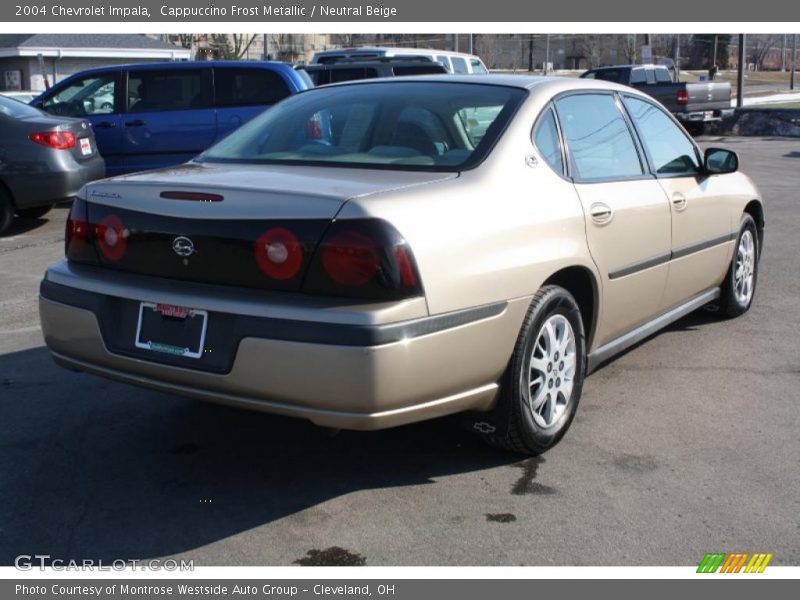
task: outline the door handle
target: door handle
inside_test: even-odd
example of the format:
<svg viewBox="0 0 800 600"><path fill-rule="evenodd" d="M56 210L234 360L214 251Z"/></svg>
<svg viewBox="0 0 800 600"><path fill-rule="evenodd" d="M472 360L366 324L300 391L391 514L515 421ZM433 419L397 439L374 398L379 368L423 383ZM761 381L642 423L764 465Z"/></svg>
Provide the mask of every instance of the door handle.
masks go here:
<svg viewBox="0 0 800 600"><path fill-rule="evenodd" d="M613 216L613 212L611 208L604 203L595 203L590 206L590 215L593 222L600 225L610 222Z"/></svg>
<svg viewBox="0 0 800 600"><path fill-rule="evenodd" d="M672 194L672 203L676 211L682 211L686 209L687 205L687 198L682 194L677 192Z"/></svg>
<svg viewBox="0 0 800 600"><path fill-rule="evenodd" d="M116 127L116 123L111 121L102 121L104 122L95 123L94 128L114 128Z"/></svg>
<svg viewBox="0 0 800 600"><path fill-rule="evenodd" d="M138 127L146 125L145 121L137 119L138 120L128 121L124 125L131 127Z"/></svg>

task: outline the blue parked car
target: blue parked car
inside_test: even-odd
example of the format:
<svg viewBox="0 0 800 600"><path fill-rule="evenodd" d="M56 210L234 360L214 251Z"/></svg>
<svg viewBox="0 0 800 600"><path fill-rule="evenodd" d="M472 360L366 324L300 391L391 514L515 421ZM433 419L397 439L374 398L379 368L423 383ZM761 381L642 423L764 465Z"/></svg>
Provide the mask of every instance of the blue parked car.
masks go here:
<svg viewBox="0 0 800 600"><path fill-rule="evenodd" d="M265 109L286 97L312 87L310 80L287 64L278 62L205 61L125 65L87 70L65 79L35 99L32 104L54 115L85 118L92 124L100 154L105 158L107 174L112 175L176 165L186 162Z"/></svg>

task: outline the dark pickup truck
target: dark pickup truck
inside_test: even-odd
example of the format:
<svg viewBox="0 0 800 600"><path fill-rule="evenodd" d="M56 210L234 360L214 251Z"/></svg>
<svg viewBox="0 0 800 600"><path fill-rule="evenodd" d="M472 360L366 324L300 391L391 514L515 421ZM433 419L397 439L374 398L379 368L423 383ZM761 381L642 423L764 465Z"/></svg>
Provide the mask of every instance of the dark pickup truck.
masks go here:
<svg viewBox="0 0 800 600"><path fill-rule="evenodd" d="M731 87L729 82L700 82L696 83L674 82L671 69L662 65L622 65L592 69L582 74L581 78L599 79L629 85L655 98L676 116L680 120L694 129L701 129L704 122L721 120L732 116L734 111L731 107Z"/></svg>

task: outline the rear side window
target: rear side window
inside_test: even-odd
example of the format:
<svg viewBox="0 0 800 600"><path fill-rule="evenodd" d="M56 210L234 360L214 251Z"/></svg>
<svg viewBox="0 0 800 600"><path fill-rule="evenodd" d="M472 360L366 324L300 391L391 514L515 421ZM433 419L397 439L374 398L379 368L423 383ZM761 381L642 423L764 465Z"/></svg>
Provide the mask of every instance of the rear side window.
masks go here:
<svg viewBox="0 0 800 600"><path fill-rule="evenodd" d="M560 124L572 161L574 176L585 181L611 179L623 179L642 175L644 171L633 138L626 122L613 96L609 94L578 94L557 99L556 103Z"/></svg>
<svg viewBox="0 0 800 600"><path fill-rule="evenodd" d="M438 55L437 57L436 55L436 60L444 66L450 73L451 69L448 57L445 55Z"/></svg>
<svg viewBox="0 0 800 600"><path fill-rule="evenodd" d="M253 68L217 68L214 74L215 83L216 105L223 106L272 105L290 95L290 90L281 76L272 70Z"/></svg>
<svg viewBox="0 0 800 600"><path fill-rule="evenodd" d="M203 92L202 79L202 69L176 69L174 70L164 70L130 71L128 82L128 112L137 112L160 111L203 108L209 104Z"/></svg>
<svg viewBox="0 0 800 600"><path fill-rule="evenodd" d="M460 57L451 57L453 68L454 73L461 74L468 74L468 68L467 63L465 59Z"/></svg>
<svg viewBox="0 0 800 600"><path fill-rule="evenodd" d="M700 172L700 161L694 145L668 115L651 103L631 96L624 96L624 104L629 112L657 174L666 175L694 175Z"/></svg>
<svg viewBox="0 0 800 600"><path fill-rule="evenodd" d="M564 174L564 168L562 151L554 114L551 108L547 108L540 118L536 126L534 133L534 144L548 164L559 174Z"/></svg>
<svg viewBox="0 0 800 600"><path fill-rule="evenodd" d="M585 78L602 80L612 82L624 82L624 76L627 71L619 69L606 69L604 70L586 73L583 77Z"/></svg>

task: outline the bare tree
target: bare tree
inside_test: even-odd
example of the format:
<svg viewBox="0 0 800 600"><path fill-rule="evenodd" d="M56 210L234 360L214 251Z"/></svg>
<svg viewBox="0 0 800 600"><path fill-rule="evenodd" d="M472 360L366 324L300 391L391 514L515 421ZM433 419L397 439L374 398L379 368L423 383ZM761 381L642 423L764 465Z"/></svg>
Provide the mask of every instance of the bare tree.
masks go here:
<svg viewBox="0 0 800 600"><path fill-rule="evenodd" d="M255 34L250 35L246 34L231 34L232 48L231 48L234 60L243 58L257 37Z"/></svg>
<svg viewBox="0 0 800 600"><path fill-rule="evenodd" d="M771 35L751 35L747 37L747 46L748 62L752 63L757 70L763 70L767 59L771 51L778 41L777 36Z"/></svg>

